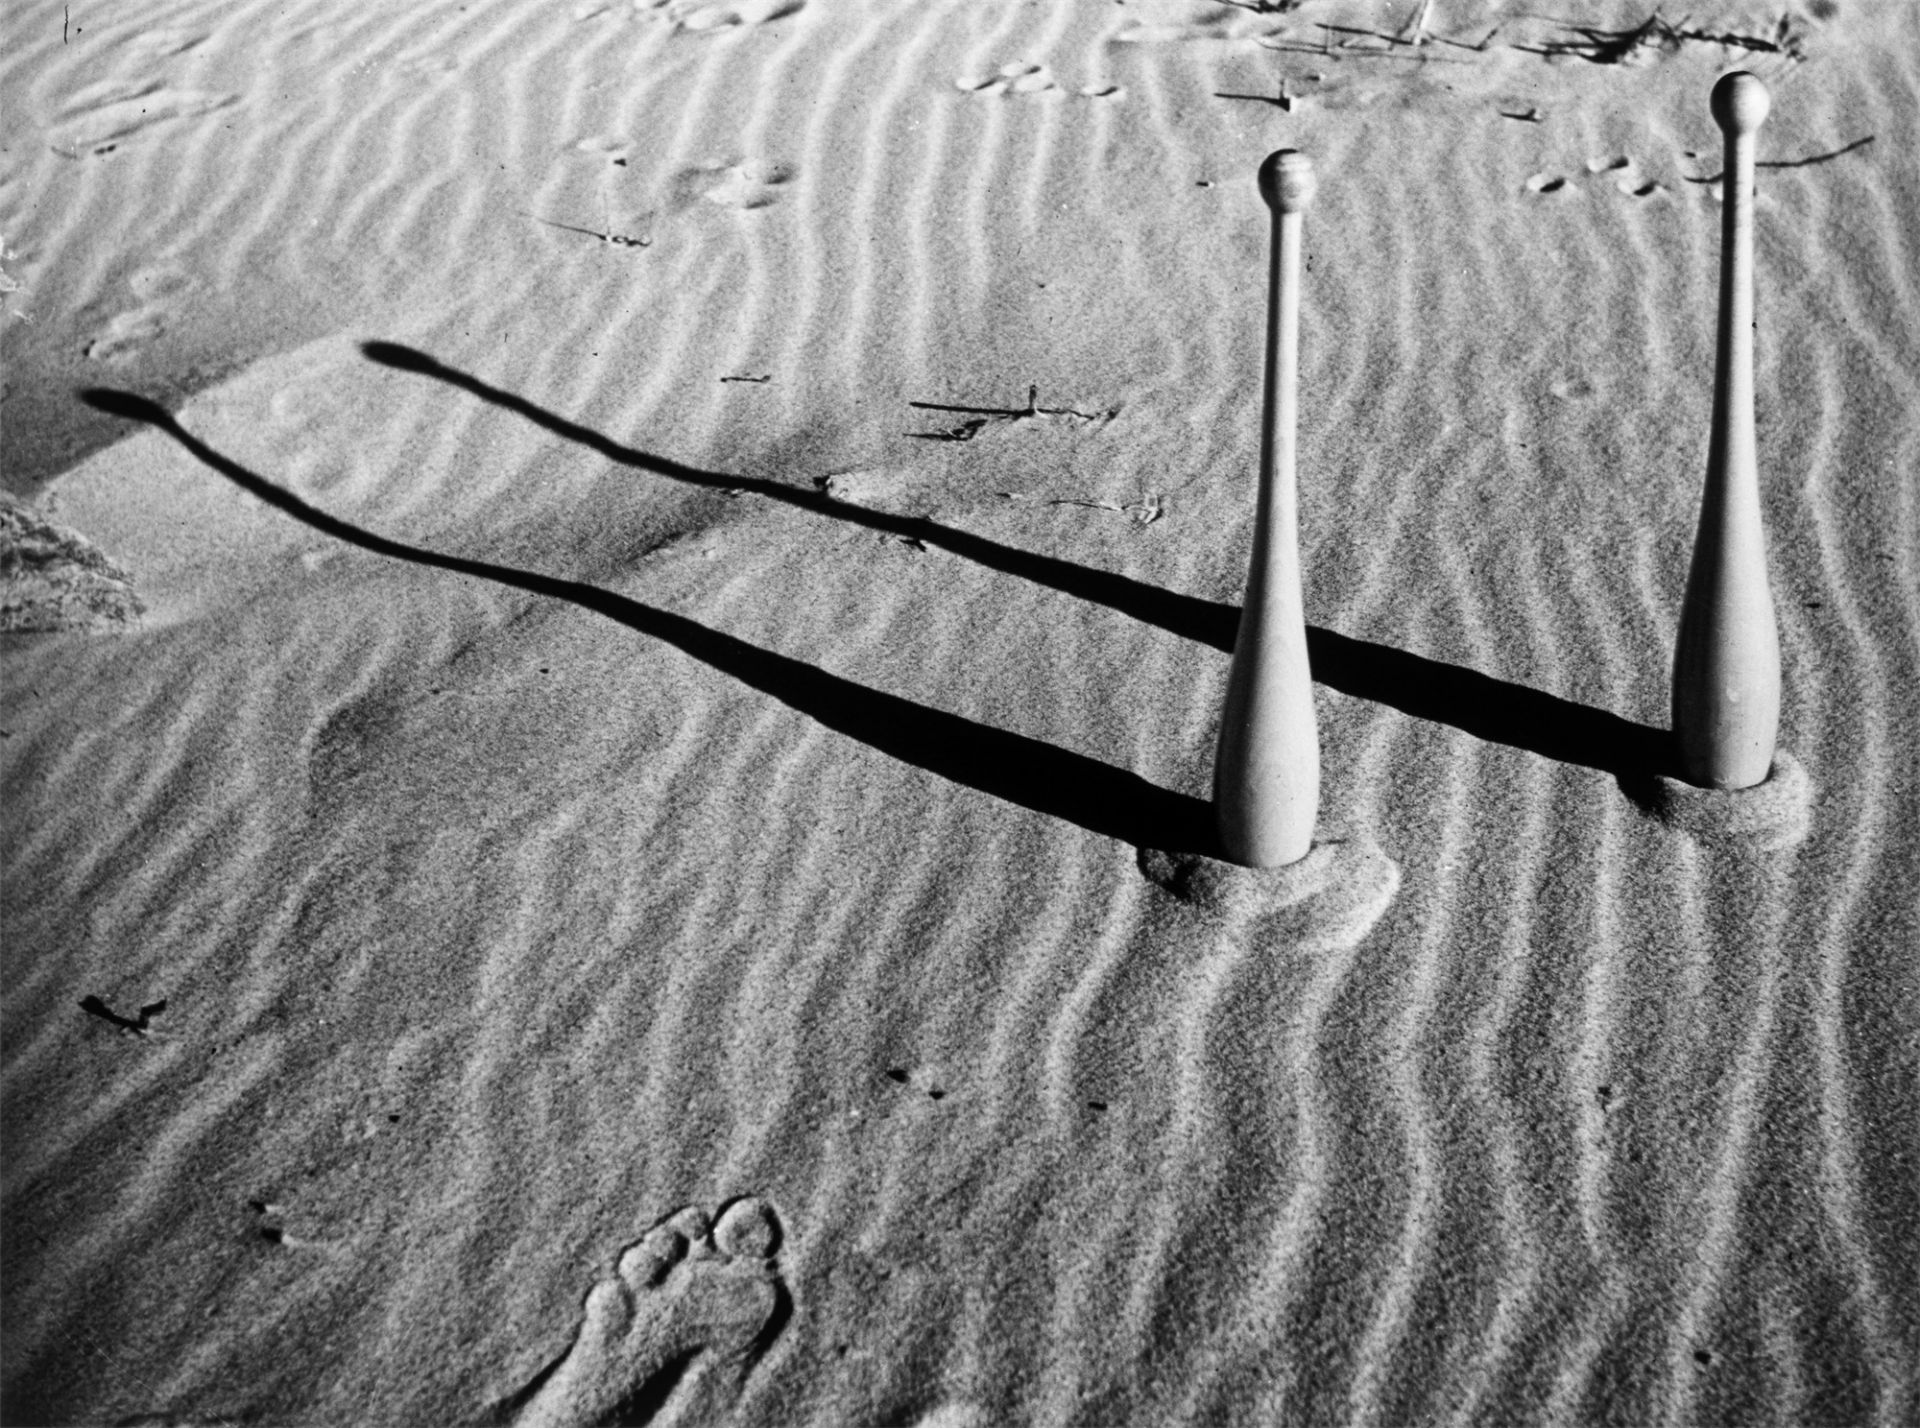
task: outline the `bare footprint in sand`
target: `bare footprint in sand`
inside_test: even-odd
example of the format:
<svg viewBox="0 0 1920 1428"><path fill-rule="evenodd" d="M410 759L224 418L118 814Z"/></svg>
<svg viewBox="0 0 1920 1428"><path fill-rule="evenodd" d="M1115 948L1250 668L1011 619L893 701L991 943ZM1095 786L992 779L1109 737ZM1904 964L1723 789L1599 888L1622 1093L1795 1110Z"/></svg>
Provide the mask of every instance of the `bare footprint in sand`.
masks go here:
<svg viewBox="0 0 1920 1428"><path fill-rule="evenodd" d="M585 1428L616 1424L718 1421L726 1414L758 1359L784 1325L789 1312L788 1296L773 1259L782 1235L778 1218L767 1202L751 1196L725 1205L715 1220L694 1206L674 1212L621 1254L614 1273L593 1287L586 1299L582 1325L568 1354L528 1386L514 1421L516 1428Z"/></svg>

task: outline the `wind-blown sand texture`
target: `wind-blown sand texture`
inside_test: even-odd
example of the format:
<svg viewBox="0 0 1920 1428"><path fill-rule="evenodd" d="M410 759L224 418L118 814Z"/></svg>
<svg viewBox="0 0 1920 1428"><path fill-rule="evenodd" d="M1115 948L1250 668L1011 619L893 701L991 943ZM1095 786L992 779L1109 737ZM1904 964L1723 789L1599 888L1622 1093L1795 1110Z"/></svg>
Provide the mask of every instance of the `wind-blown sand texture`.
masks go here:
<svg viewBox="0 0 1920 1428"><path fill-rule="evenodd" d="M41 545L99 555L145 608L134 627L5 637L2 1416L7 1423L549 1423L614 1418L758 1424L1912 1423L1920 1412L1920 154L1920 10L1895 0L1706 0L1654 23L1639 3L1244 4L846 0L537 4L519 0L169 0L133 9L21 0L3 18L6 477ZM1666 781L1668 667L1705 459L1719 232L1711 82L1736 66L1768 82L1757 236L1759 446L1785 687L1778 779L1736 806ZM1210 761L1251 528L1268 216L1252 177L1282 145L1313 155L1321 191L1307 223L1299 487L1327 849L1270 897L1205 859Z"/></svg>

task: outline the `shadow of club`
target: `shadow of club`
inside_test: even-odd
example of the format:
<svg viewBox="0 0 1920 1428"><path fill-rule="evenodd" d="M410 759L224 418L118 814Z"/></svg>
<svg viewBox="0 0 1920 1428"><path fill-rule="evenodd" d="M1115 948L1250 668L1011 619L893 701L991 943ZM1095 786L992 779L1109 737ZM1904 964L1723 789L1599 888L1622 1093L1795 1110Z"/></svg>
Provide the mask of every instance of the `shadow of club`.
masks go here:
<svg viewBox="0 0 1920 1428"><path fill-rule="evenodd" d="M1668 733L1528 687L1321 627L1307 627L1309 655L1314 680L1331 689L1549 759L1611 773L1627 787L1676 771ZM1237 607L1161 589L1130 578L1025 551L920 518L892 515L772 481L706 472L627 447L406 346L370 341L361 350L376 363L434 378L502 408L615 463L716 490L747 491L793 506L942 549L990 568L1114 610L1171 633L1230 654L1238 624Z"/></svg>
<svg viewBox="0 0 1920 1428"><path fill-rule="evenodd" d="M89 388L80 397L91 408L162 430L200 461L257 498L316 530L374 554L486 580L575 605L661 641L850 738L956 783L1124 842L1182 852L1210 852L1214 845L1209 807L1203 800L1171 792L1101 761L864 686L642 603L578 582L428 550L374 534L327 514L226 457L183 429L163 407L134 393Z"/></svg>

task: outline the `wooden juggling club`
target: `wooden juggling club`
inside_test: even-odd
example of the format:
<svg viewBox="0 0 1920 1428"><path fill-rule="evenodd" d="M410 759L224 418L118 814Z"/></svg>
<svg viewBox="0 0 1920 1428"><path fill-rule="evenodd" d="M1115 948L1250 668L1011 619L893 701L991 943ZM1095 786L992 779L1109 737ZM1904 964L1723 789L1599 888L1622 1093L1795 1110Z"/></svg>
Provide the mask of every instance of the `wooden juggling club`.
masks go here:
<svg viewBox="0 0 1920 1428"><path fill-rule="evenodd" d="M1712 90L1710 109L1725 137L1722 232L1715 385L1704 499L1678 632L1672 686L1672 723L1684 778L1699 786L1731 789L1748 787L1766 780L1774 756L1780 704L1780 660L1775 618L1766 569L1754 426L1752 254L1756 134L1770 107L1768 91L1752 74L1737 72L1723 77Z"/></svg>
<svg viewBox="0 0 1920 1428"><path fill-rule="evenodd" d="M1297 349L1303 216L1316 190L1311 161L1299 152L1282 150L1269 155L1258 172L1259 191L1273 212L1262 432L1255 527L1250 568L1227 687L1215 765L1214 804L1217 830L1225 857L1244 866L1271 867L1299 861L1310 849L1318 805L1319 750L1305 632L1298 542L1295 464L1298 369Z"/></svg>

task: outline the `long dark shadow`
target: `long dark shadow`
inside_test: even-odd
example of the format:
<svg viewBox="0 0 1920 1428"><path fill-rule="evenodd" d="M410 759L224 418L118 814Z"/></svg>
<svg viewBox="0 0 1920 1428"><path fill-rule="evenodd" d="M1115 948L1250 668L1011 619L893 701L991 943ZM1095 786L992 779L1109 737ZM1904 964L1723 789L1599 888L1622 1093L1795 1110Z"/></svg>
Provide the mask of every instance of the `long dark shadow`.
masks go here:
<svg viewBox="0 0 1920 1428"><path fill-rule="evenodd" d="M1875 142L1876 136L1870 134L1849 143L1835 150L1792 160L1756 161L1755 168L1773 170L1806 167L1827 162ZM1712 184L1721 182L1725 176L1723 171L1700 177L1682 175L1687 181L1699 184Z"/></svg>
<svg viewBox="0 0 1920 1428"><path fill-rule="evenodd" d="M375 535L319 510L214 450L182 428L164 408L136 394L91 388L80 399L97 410L153 426L169 435L199 460L263 501L326 535L379 555L484 579L579 606L670 645L844 735L952 781L1120 841L1172 851L1211 853L1215 847L1209 807L1203 800L1166 790L1098 760L863 686L693 622L587 584L441 553Z"/></svg>
<svg viewBox="0 0 1920 1428"><path fill-rule="evenodd" d="M1478 738L1527 751L1560 762L1596 769L1632 785L1659 775L1679 776L1669 732L1476 671L1309 625L1306 635L1314 681L1346 694L1384 704L1423 719L1457 728Z"/></svg>
<svg viewBox="0 0 1920 1428"><path fill-rule="evenodd" d="M1678 772L1667 732L1508 681L1319 627L1308 626L1309 656L1315 681L1329 688L1540 756L1637 780ZM827 516L938 547L995 570L1104 606L1189 640L1231 653L1239 618L1238 607L1169 591L1126 577L1011 547L930 521L871 510L772 481L706 472L625 446L409 347L374 341L362 347L371 360L448 383L620 464L716 490L747 491Z"/></svg>
<svg viewBox="0 0 1920 1428"><path fill-rule="evenodd" d="M1167 591L1131 579L1025 551L920 518L898 515L834 500L822 493L763 479L708 472L625 446L409 347L370 341L361 349L371 360L393 368L429 376L520 416L544 430L586 447L610 462L712 490L746 492L882 532L941 548L991 569L1115 609L1183 637L1230 651L1238 618L1237 608Z"/></svg>

